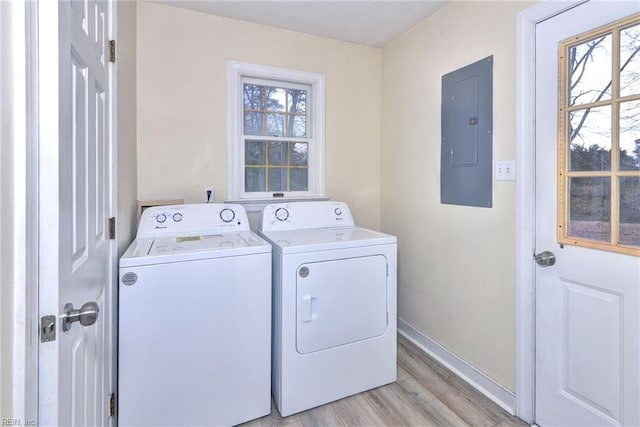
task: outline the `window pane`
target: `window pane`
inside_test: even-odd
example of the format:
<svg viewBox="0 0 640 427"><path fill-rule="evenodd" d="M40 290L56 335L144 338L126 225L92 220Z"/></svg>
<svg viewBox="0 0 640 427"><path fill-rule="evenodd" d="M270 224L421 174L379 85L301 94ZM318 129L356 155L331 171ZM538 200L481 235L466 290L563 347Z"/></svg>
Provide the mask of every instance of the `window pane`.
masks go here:
<svg viewBox="0 0 640 427"><path fill-rule="evenodd" d="M267 115L268 133L269 136L275 136L280 137L284 136L284 130L285 114L274 114L270 113Z"/></svg>
<svg viewBox="0 0 640 427"><path fill-rule="evenodd" d="M287 168L269 168L269 180L268 191L287 191Z"/></svg>
<svg viewBox="0 0 640 427"><path fill-rule="evenodd" d="M288 131L288 135L294 137L298 137L302 138L306 137L306 116L302 115L289 115Z"/></svg>
<svg viewBox="0 0 640 427"><path fill-rule="evenodd" d="M245 192L265 192L265 168L245 167Z"/></svg>
<svg viewBox="0 0 640 427"><path fill-rule="evenodd" d="M581 177L579 178L570 178L569 187L569 227L568 236L606 242L610 241L610 232L611 226L610 222L611 200L611 179L608 177Z"/></svg>
<svg viewBox="0 0 640 427"><path fill-rule="evenodd" d="M308 191L308 168L291 168L290 171L290 179L291 191Z"/></svg>
<svg viewBox="0 0 640 427"><path fill-rule="evenodd" d="M287 142L278 141L276 142L269 142L269 165L287 165Z"/></svg>
<svg viewBox="0 0 640 427"><path fill-rule="evenodd" d="M569 74L568 79L570 84L569 97L569 105L577 105L611 99L612 39L612 35L608 34L585 42L569 49Z"/></svg>
<svg viewBox="0 0 640 427"><path fill-rule="evenodd" d="M287 98L288 108L287 112L294 113L306 113L306 90L299 90L289 89Z"/></svg>
<svg viewBox="0 0 640 427"><path fill-rule="evenodd" d="M244 135L264 135L264 130L263 132L264 124L264 113L250 112L244 112Z"/></svg>
<svg viewBox="0 0 640 427"><path fill-rule="evenodd" d="M268 87L267 90L268 98L268 102L267 109L270 111L285 112L286 95L286 91L284 88Z"/></svg>
<svg viewBox="0 0 640 427"><path fill-rule="evenodd" d="M569 138L571 150L570 157L570 171L599 171L610 170L611 166L611 106L604 106L596 108L590 108L570 112L569 117Z"/></svg>
<svg viewBox="0 0 640 427"><path fill-rule="evenodd" d="M620 86L621 96L640 94L640 24L639 24L623 30L620 32L620 66L621 70L620 79Z"/></svg>
<svg viewBox="0 0 640 427"><path fill-rule="evenodd" d="M296 166L308 166L308 143L290 143L290 164Z"/></svg>
<svg viewBox="0 0 640 427"><path fill-rule="evenodd" d="M640 170L640 101L620 103L620 170Z"/></svg>
<svg viewBox="0 0 640 427"><path fill-rule="evenodd" d="M245 165L265 165L265 141L246 140L245 143Z"/></svg>
<svg viewBox="0 0 640 427"><path fill-rule="evenodd" d="M309 147L314 120L310 113L315 112L315 105L308 104L313 100L313 85L304 83L305 78L295 78L290 81L249 75L242 75L240 84L242 123L240 134L244 153L236 166L244 167L238 180L244 179L244 192L249 198L260 197L257 193L274 192L309 191L310 168Z"/></svg>
<svg viewBox="0 0 640 427"><path fill-rule="evenodd" d="M255 85L251 84L244 84L243 88L244 108L246 110L264 110L264 86Z"/></svg>
<svg viewBox="0 0 640 427"><path fill-rule="evenodd" d="M620 179L620 244L635 246L640 246L640 177L625 177Z"/></svg>

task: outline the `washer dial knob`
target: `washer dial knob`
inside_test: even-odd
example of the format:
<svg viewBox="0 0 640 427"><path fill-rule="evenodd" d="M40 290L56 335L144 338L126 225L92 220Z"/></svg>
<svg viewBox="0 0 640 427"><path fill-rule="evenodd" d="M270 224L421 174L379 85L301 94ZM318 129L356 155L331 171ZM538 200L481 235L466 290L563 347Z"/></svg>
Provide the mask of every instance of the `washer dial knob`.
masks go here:
<svg viewBox="0 0 640 427"><path fill-rule="evenodd" d="M174 222L180 222L182 220L183 216L180 212L176 213L172 216Z"/></svg>
<svg viewBox="0 0 640 427"><path fill-rule="evenodd" d="M337 216L338 216L342 215L342 212L340 208L335 208L335 210L334 211Z"/></svg>
<svg viewBox="0 0 640 427"><path fill-rule="evenodd" d="M280 221L285 221L288 219L289 215L289 213L287 209L283 208L278 208L275 213L275 217Z"/></svg>
<svg viewBox="0 0 640 427"><path fill-rule="evenodd" d="M159 223L164 223L168 217L163 213L156 216L156 221Z"/></svg>
<svg viewBox="0 0 640 427"><path fill-rule="evenodd" d="M235 217L235 213L232 209L228 208L224 208L220 213L220 218L223 222L228 223L232 221Z"/></svg>

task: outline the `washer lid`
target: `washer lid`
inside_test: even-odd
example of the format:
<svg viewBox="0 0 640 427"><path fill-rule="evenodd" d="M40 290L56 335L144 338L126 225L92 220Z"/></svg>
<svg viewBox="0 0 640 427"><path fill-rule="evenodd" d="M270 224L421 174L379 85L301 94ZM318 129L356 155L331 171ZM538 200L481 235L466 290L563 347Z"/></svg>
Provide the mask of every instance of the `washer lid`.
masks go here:
<svg viewBox="0 0 640 427"><path fill-rule="evenodd" d="M263 232L259 234L273 244L275 250L282 252L283 254L292 253L339 249L346 248L397 243L397 238L391 235L359 227L336 227L332 228Z"/></svg>
<svg viewBox="0 0 640 427"><path fill-rule="evenodd" d="M136 239L123 255L120 260L120 267L128 267L140 265L161 264L171 262L176 262L212 258L246 255L258 253L268 253L271 249L270 245L252 232L230 233L207 235L194 235L162 238L156 239Z"/></svg>
<svg viewBox="0 0 640 427"><path fill-rule="evenodd" d="M249 246L247 242L239 235L234 233L224 233L226 234L203 235L181 236L170 238L162 238L154 240L149 250L148 255L152 256L156 255L173 254L187 252L205 251L214 250L238 248L243 248Z"/></svg>

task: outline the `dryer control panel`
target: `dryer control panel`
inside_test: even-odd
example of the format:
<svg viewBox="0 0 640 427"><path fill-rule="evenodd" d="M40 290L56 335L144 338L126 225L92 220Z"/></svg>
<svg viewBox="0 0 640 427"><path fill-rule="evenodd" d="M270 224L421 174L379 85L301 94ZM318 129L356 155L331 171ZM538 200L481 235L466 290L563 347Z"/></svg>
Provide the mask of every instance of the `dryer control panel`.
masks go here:
<svg viewBox="0 0 640 427"><path fill-rule="evenodd" d="M156 206L145 209L141 217L137 233L137 238L151 238L165 236L199 234L197 235L217 234L231 232L249 231L249 223L245 209L240 205L234 204L211 203L207 204L191 204Z"/></svg>
<svg viewBox="0 0 640 427"><path fill-rule="evenodd" d="M343 202L329 201L316 201L314 202L295 202L269 205L265 207L259 226L260 231L275 231L305 229L337 227L351 227L355 226L352 214L347 204Z"/></svg>

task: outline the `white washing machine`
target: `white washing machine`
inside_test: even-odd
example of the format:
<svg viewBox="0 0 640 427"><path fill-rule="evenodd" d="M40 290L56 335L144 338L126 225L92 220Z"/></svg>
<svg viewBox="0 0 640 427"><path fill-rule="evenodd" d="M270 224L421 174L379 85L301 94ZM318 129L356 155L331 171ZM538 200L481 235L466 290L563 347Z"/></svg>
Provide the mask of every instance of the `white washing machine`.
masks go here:
<svg viewBox="0 0 640 427"><path fill-rule="evenodd" d="M273 342L272 393L281 415L286 416L376 387L396 381L396 334L397 248L396 237L356 226L349 208L344 202L304 202L270 205L265 208L258 233L271 243L273 248Z"/></svg>
<svg viewBox="0 0 640 427"><path fill-rule="evenodd" d="M136 239L121 258L119 275L118 422L122 426L234 425L269 414L271 410L270 386L271 320L271 246L250 231L246 213L241 206L228 204L195 204L154 207L143 212Z"/></svg>

